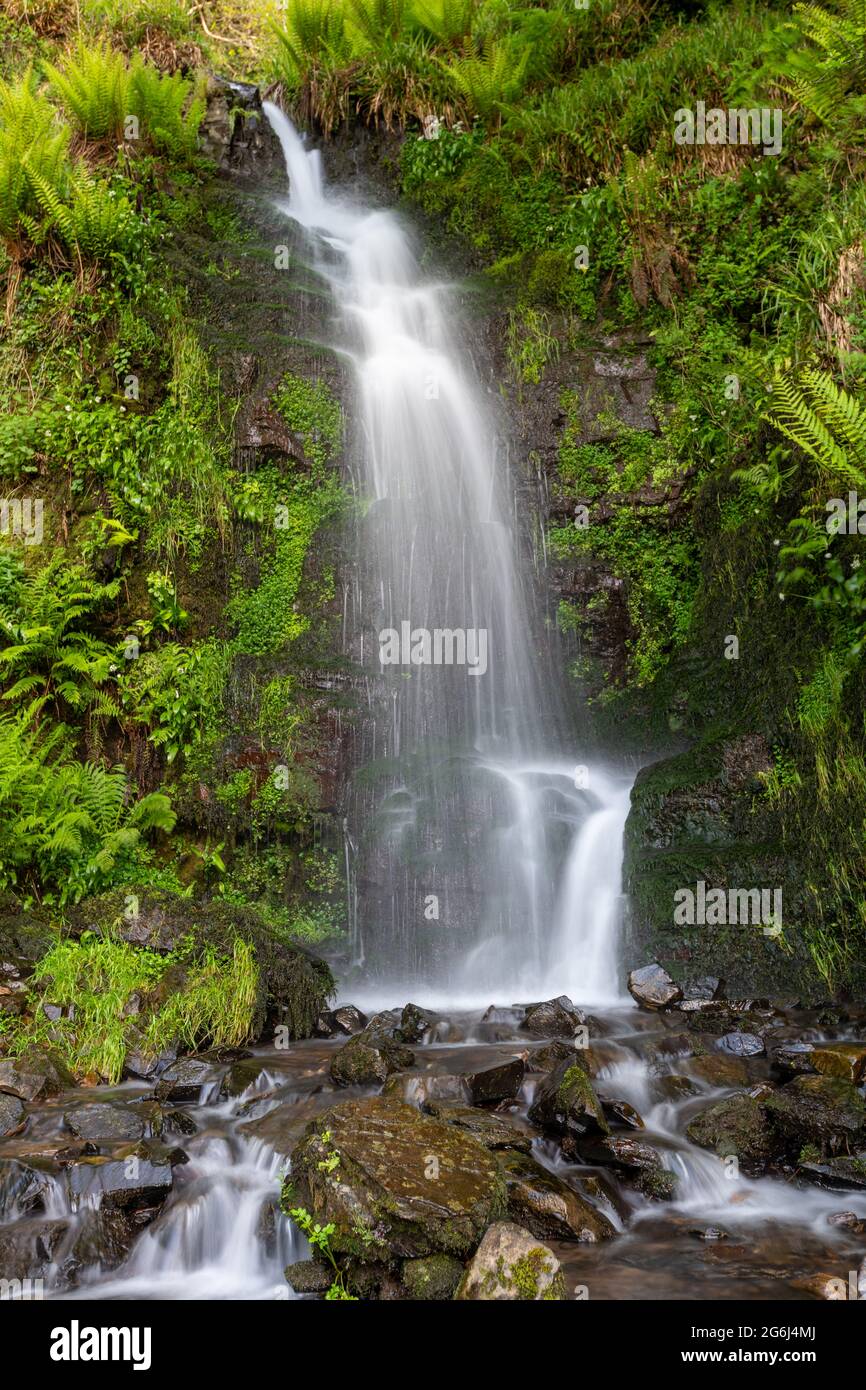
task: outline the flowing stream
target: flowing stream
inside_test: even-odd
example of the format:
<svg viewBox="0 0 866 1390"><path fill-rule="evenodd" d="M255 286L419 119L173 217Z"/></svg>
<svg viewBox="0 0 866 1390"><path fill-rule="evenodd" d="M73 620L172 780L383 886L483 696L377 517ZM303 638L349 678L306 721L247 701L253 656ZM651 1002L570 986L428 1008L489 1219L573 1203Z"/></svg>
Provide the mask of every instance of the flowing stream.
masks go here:
<svg viewBox="0 0 866 1390"><path fill-rule="evenodd" d="M627 771L587 761L566 722L539 606L523 577L528 572L525 524L496 413L459 328L456 291L420 276L409 232L394 213L357 206L326 190L321 164L277 107L265 110L284 150L289 181L284 214L303 229L311 266L327 285L334 308L334 344L352 367L360 427L350 446L359 511L357 575L347 617L347 648L369 675L370 717L364 750L368 773L354 790L349 829L356 971L346 995L366 1007L418 1003L443 1015L417 1050L413 1097L520 1054L527 1060L527 1078L512 1110L542 1164L596 1201L619 1234L598 1246L552 1241L573 1285L587 1285L591 1297L799 1297L794 1280L821 1267L844 1270L856 1259L857 1237L826 1218L842 1207L866 1219L866 1195L800 1189L779 1179L733 1181L718 1158L688 1142L684 1126L701 1108L769 1075L767 1061L744 1065L739 1080L706 1071L661 1016L639 1012L625 993L618 953L623 833L632 781ZM307 1254L306 1241L277 1207L279 1172L308 1121L341 1097L328 1082L328 1065L340 1040L315 1040L213 1062L212 1075L191 1101L165 1110L151 1134L178 1148L170 1196L122 1259L112 1258L107 1170L66 1163L69 1112L87 1101L111 1101L155 1123L144 1083L79 1092L33 1109L27 1134L0 1142L0 1252L9 1231L42 1243L46 1284L64 1297L211 1299L292 1297L282 1268ZM595 1085L606 1102L627 1102L644 1117L636 1138L657 1148L664 1170L679 1179L673 1202L658 1203L605 1168L566 1159L526 1118L542 1068L532 1069L542 1041L528 1039L515 1004L565 994L591 1013ZM791 1025L816 1028L815 1018L791 1015ZM724 1228L723 1239L705 1238L712 1224Z"/></svg>

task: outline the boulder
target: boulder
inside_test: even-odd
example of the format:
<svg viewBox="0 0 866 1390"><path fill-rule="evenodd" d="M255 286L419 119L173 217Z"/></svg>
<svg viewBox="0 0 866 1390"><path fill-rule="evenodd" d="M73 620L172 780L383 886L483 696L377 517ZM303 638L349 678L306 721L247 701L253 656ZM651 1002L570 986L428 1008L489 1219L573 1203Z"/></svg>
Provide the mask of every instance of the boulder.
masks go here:
<svg viewBox="0 0 866 1390"><path fill-rule="evenodd" d="M866 1151L856 1156L839 1156L818 1160L800 1158L798 1162L798 1174L819 1186L834 1191L866 1191Z"/></svg>
<svg viewBox="0 0 866 1390"><path fill-rule="evenodd" d="M721 1157L736 1156L746 1171L760 1171L778 1152L778 1143L764 1104L746 1095L739 1095L722 1101L695 1116L687 1127L687 1135L691 1141L703 1148L711 1149Z"/></svg>
<svg viewBox="0 0 866 1390"><path fill-rule="evenodd" d="M866 1145L866 1101L850 1081L838 1077L817 1076L797 1076L774 1093L764 1104L774 1126L790 1150L797 1151L810 1144L819 1146L823 1154L851 1150Z"/></svg>
<svg viewBox="0 0 866 1390"><path fill-rule="evenodd" d="M372 1031L372 1024L364 1031L355 1035L337 1051L330 1064L330 1077L337 1086L349 1086L381 1084L393 1073L414 1065L415 1057L411 1050L383 1033Z"/></svg>
<svg viewBox="0 0 866 1390"><path fill-rule="evenodd" d="M586 1024L586 1016L576 1008L568 996L563 995L551 1000L529 1005L520 1026L522 1030L539 1037L554 1038L574 1038Z"/></svg>
<svg viewBox="0 0 866 1390"><path fill-rule="evenodd" d="M628 1136L609 1135L605 1136L595 1136L582 1140L580 1144L580 1156L586 1162L612 1166L617 1169L621 1177L647 1196L667 1201L674 1196L677 1184L676 1175L665 1168L660 1155L651 1145Z"/></svg>
<svg viewBox="0 0 866 1390"><path fill-rule="evenodd" d="M260 1082L267 1084L269 1074L266 1060L260 1057L252 1057L235 1062L221 1079L220 1098L237 1098L250 1088Z"/></svg>
<svg viewBox="0 0 866 1390"><path fill-rule="evenodd" d="M650 1010L656 1011L668 1008L683 998L682 989L657 962L629 972L627 987L632 996L640 1006Z"/></svg>
<svg viewBox="0 0 866 1390"><path fill-rule="evenodd" d="M461 1257L475 1249L487 1225L504 1213L505 1185L493 1154L463 1129L423 1114L411 1106L380 1097L341 1102L312 1122L292 1154L292 1171L285 1184L283 1199L306 1208L318 1222L335 1225L330 1244L334 1252L351 1254L362 1263L387 1263L441 1252Z"/></svg>
<svg viewBox="0 0 866 1390"><path fill-rule="evenodd" d="M843 1078L859 1086L866 1078L866 1043L837 1042L835 1043L823 1043L813 1049L811 1056L811 1062L816 1072L822 1075Z"/></svg>
<svg viewBox="0 0 866 1390"><path fill-rule="evenodd" d="M26 1121L23 1103L17 1096L5 1093L0 1093L0 1138L20 1132Z"/></svg>
<svg viewBox="0 0 866 1390"><path fill-rule="evenodd" d="M467 1078L473 1106L492 1105L505 1100L513 1100L519 1093L525 1074L525 1063L520 1057L483 1071L470 1074Z"/></svg>
<svg viewBox="0 0 866 1390"><path fill-rule="evenodd" d="M611 1127L637 1130L645 1128L644 1120L636 1109L628 1102L621 1100L602 1101L604 1113Z"/></svg>
<svg viewBox="0 0 866 1390"><path fill-rule="evenodd" d="M765 1054L766 1050L763 1039L758 1035L736 1031L724 1034L716 1041L716 1047L720 1050L741 1058L753 1057Z"/></svg>
<svg viewBox="0 0 866 1390"><path fill-rule="evenodd" d="M470 1097L467 1077L458 1074L414 1071L392 1073L383 1086L381 1094L390 1098L397 1099L424 1109L430 1109L434 1104L449 1102L469 1105Z"/></svg>
<svg viewBox="0 0 866 1390"><path fill-rule="evenodd" d="M745 1087L749 1081L749 1072L743 1060L730 1055L717 1053L694 1057L689 1063L689 1070L710 1085L721 1088Z"/></svg>
<svg viewBox="0 0 866 1390"><path fill-rule="evenodd" d="M441 1020L441 1016L408 1002L404 1007L401 1013L399 1025L393 1034L397 1041L406 1044L414 1044L421 1043L429 1033Z"/></svg>
<svg viewBox="0 0 866 1390"><path fill-rule="evenodd" d="M199 1102L204 1087L215 1081L215 1069L213 1064L189 1055L170 1065L163 1073L154 1090L155 1098L160 1102Z"/></svg>
<svg viewBox="0 0 866 1390"><path fill-rule="evenodd" d="M608 1134L609 1127L600 1102L585 1071L575 1062L562 1062L539 1084L529 1115L530 1121L543 1129L573 1140L592 1133Z"/></svg>
<svg viewBox="0 0 866 1390"><path fill-rule="evenodd" d="M165 1200L173 1186L173 1167L188 1162L188 1156L180 1149L171 1149L154 1140L143 1140L137 1144L114 1151L110 1158L83 1156L64 1170L67 1189L74 1206L97 1203L107 1208L125 1210L157 1206Z"/></svg>
<svg viewBox="0 0 866 1390"><path fill-rule="evenodd" d="M500 1166L505 1176L509 1217L534 1235L546 1239L570 1240L585 1243L596 1243L613 1237L615 1232L611 1222L555 1174L545 1168L529 1155L507 1149L499 1157Z"/></svg>
<svg viewBox="0 0 866 1390"><path fill-rule="evenodd" d="M426 1257L405 1261L402 1267L402 1280L408 1299L419 1301L445 1301L453 1298L464 1272L464 1266L458 1259L446 1254L436 1254Z"/></svg>
<svg viewBox="0 0 866 1390"><path fill-rule="evenodd" d="M565 1286L560 1264L553 1252L520 1227L506 1222L499 1222L489 1228L465 1272L455 1296L458 1300L557 1301L565 1298Z"/></svg>
<svg viewBox="0 0 866 1390"><path fill-rule="evenodd" d="M316 1036L325 1037L332 1037L339 1034L352 1035L361 1031L367 1026L368 1020L366 1015L354 1005L344 1005L332 1010L323 1012L319 1014L313 1031Z"/></svg>
<svg viewBox="0 0 866 1390"><path fill-rule="evenodd" d="M576 1049L574 1044L560 1040L556 1040L543 1047L527 1053L526 1069L527 1073L546 1073L551 1071L559 1062L573 1060Z"/></svg>
<svg viewBox="0 0 866 1390"><path fill-rule="evenodd" d="M117 1104L96 1102L80 1106L64 1112L64 1121L68 1129L79 1138L91 1141L105 1140L109 1141L139 1139L144 1136L145 1126L144 1118L126 1107Z"/></svg>
<svg viewBox="0 0 866 1390"><path fill-rule="evenodd" d="M289 1264L285 1270L285 1277L292 1289L298 1294L323 1293L329 1289L334 1280L334 1272L328 1266L313 1259L308 1259Z"/></svg>
<svg viewBox="0 0 866 1390"><path fill-rule="evenodd" d="M5 1093L27 1102L49 1099L75 1084L73 1078L61 1061L48 1052L32 1047L20 1056L0 1059L0 1093Z"/></svg>

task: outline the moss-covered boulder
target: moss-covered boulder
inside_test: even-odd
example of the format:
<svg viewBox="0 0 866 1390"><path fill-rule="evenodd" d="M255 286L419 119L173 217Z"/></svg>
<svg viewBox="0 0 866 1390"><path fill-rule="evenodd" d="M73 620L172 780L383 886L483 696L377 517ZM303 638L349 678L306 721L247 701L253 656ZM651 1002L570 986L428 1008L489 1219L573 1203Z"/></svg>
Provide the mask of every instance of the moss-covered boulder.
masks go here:
<svg viewBox="0 0 866 1390"><path fill-rule="evenodd" d="M741 1095L724 1100L697 1115L687 1126L688 1137L699 1146L712 1150L721 1157L735 1156L746 1171L760 1171L774 1156L778 1149L778 1142L765 1106L751 1096Z"/></svg>
<svg viewBox="0 0 866 1390"><path fill-rule="evenodd" d="M414 1053L408 1048L392 1038L369 1028L353 1037L337 1051L331 1062L329 1075L336 1085L343 1086L383 1084L390 1075L413 1065L415 1060Z"/></svg>
<svg viewBox="0 0 866 1390"><path fill-rule="evenodd" d="M508 1149L498 1156L507 1186L508 1214L510 1218L540 1238L595 1243L612 1238L616 1232L608 1219L554 1173L545 1168L530 1155Z"/></svg>
<svg viewBox="0 0 866 1390"><path fill-rule="evenodd" d="M490 1227L468 1267L455 1296L458 1300L499 1301L557 1301L565 1298L565 1287L560 1263L552 1251L518 1226L502 1221Z"/></svg>
<svg viewBox="0 0 866 1390"><path fill-rule="evenodd" d="M609 1128L602 1106L583 1067L576 1061L562 1061L539 1085L529 1115L530 1120L541 1128L572 1140L578 1139L587 1134L608 1134Z"/></svg>
<svg viewBox="0 0 866 1390"><path fill-rule="evenodd" d="M18 1056L0 1060L0 1092L10 1095L27 1102L50 1099L74 1084L74 1079L58 1057L34 1045Z"/></svg>
<svg viewBox="0 0 866 1390"><path fill-rule="evenodd" d="M230 958L237 938L253 946L258 982L251 1024L251 1038L270 1037L278 1026L286 1027L291 1038L309 1038L335 987L329 967L305 946L279 938L263 921L256 909L217 902L197 903L162 890L143 890L135 887L84 900L70 915L70 932L76 937L89 930L101 935L110 934L134 946L164 955L180 951L193 962L205 947Z"/></svg>
<svg viewBox="0 0 866 1390"><path fill-rule="evenodd" d="M475 1249L487 1225L504 1214L506 1187L493 1155L464 1130L420 1113L415 1107L378 1097L340 1103L314 1121L292 1153L292 1170L284 1189L284 1205L305 1207L318 1222L334 1224L331 1246L336 1253L350 1255L362 1263L388 1263L442 1252L462 1258Z"/></svg>
<svg viewBox="0 0 866 1390"><path fill-rule="evenodd" d="M402 1281L409 1299L417 1301L446 1301L452 1299L464 1272L463 1264L455 1257L444 1254L438 1254L406 1262L402 1266Z"/></svg>
<svg viewBox="0 0 866 1390"><path fill-rule="evenodd" d="M765 1106L776 1131L789 1151L798 1152L806 1145L817 1145L823 1154L854 1151L866 1146L866 1101L851 1081L835 1077L802 1075L794 1078L766 1100Z"/></svg>

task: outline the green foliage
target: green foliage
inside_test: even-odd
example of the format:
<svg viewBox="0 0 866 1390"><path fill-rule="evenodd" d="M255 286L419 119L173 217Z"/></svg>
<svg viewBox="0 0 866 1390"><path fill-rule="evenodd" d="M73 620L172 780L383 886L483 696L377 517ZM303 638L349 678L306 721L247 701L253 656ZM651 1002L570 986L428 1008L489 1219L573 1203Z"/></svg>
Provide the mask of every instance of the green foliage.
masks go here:
<svg viewBox="0 0 866 1390"><path fill-rule="evenodd" d="M558 339L549 331L549 319L547 314L528 306L509 312L506 336L508 362L514 377L519 383L538 384L549 362L558 358L560 347Z"/></svg>
<svg viewBox="0 0 866 1390"><path fill-rule="evenodd" d="M349 1291L344 1273L338 1266L330 1244L330 1239L336 1229L333 1223L323 1225L315 1220L305 1208L289 1205L284 1191L281 1206L284 1213L292 1219L307 1238L311 1246L331 1265L334 1275L333 1281L325 1296L328 1301L358 1301Z"/></svg>
<svg viewBox="0 0 866 1390"><path fill-rule="evenodd" d="M273 397L273 403L291 429L302 437L305 452L317 468L324 467L339 451L342 438L342 414L340 406L324 382L309 380L287 372Z"/></svg>
<svg viewBox="0 0 866 1390"><path fill-rule="evenodd" d="M108 139L118 142L123 138L125 120L131 110L129 69L124 56L102 41L91 44L81 41L73 57L67 59L62 70L52 64L45 64L45 71L53 91L60 101L67 115L84 135L92 139Z"/></svg>

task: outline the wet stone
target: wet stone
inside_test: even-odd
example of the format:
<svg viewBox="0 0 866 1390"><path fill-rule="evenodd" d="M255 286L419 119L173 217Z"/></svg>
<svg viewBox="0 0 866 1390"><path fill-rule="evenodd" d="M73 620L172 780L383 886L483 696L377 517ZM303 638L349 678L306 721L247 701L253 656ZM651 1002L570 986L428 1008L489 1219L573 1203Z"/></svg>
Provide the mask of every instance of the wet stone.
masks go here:
<svg viewBox="0 0 866 1390"><path fill-rule="evenodd" d="M602 1106L585 1071L577 1062L562 1062L545 1078L540 1082L529 1115L530 1121L545 1130L573 1139L596 1133L606 1134L609 1130Z"/></svg>
<svg viewBox="0 0 866 1390"><path fill-rule="evenodd" d="M503 1116L450 1101L432 1100L423 1105L425 1112L446 1123L453 1124L467 1131L489 1149L513 1149L529 1152L531 1148L531 1137L517 1129Z"/></svg>
<svg viewBox="0 0 866 1390"><path fill-rule="evenodd" d="M551 1000L528 1005L520 1026L522 1030L534 1036L556 1038L572 1038L579 1035L586 1024L586 1015L574 1005L569 997L563 995Z"/></svg>
<svg viewBox="0 0 866 1390"><path fill-rule="evenodd" d="M285 1270L286 1280L295 1292L301 1294L326 1292L333 1282L334 1276L333 1271L327 1266L312 1259L290 1263Z"/></svg>
<svg viewBox="0 0 866 1390"><path fill-rule="evenodd" d="M489 1069L471 1074L467 1078L473 1105L495 1104L501 1101L514 1099L518 1094L524 1078L525 1064L521 1058L516 1058Z"/></svg>
<svg viewBox="0 0 866 1390"><path fill-rule="evenodd" d="M523 1229L510 1223L500 1222L489 1228L471 1261L455 1295L458 1300L508 1301L555 1301L565 1298L564 1280L559 1262L551 1250Z"/></svg>
<svg viewBox="0 0 866 1390"><path fill-rule="evenodd" d="M155 1087L154 1095L158 1101L189 1102L199 1103L203 1088L214 1080L215 1070L213 1063L193 1057L186 1057L168 1066Z"/></svg>
<svg viewBox="0 0 866 1390"><path fill-rule="evenodd" d="M507 1150L498 1157L506 1181L509 1218L541 1238L595 1243L612 1238L615 1232L609 1220L555 1174L546 1169L529 1155Z"/></svg>
<svg viewBox="0 0 866 1390"><path fill-rule="evenodd" d="M64 1113L64 1120L68 1129L79 1138L90 1141L136 1139L143 1137L145 1128L145 1120L130 1109L120 1105L97 1102L76 1107Z"/></svg>
<svg viewBox="0 0 866 1390"><path fill-rule="evenodd" d="M453 1298L464 1272L464 1266L460 1261L446 1254L438 1254L404 1262L401 1273L406 1295L410 1300L445 1301Z"/></svg>
<svg viewBox="0 0 866 1390"><path fill-rule="evenodd" d="M670 1007L683 998L683 992L681 988L657 962L632 971L628 976L627 985L629 991L638 1004L650 1010L662 1010Z"/></svg>
<svg viewBox="0 0 866 1390"><path fill-rule="evenodd" d="M63 1090L74 1085L74 1080L68 1071L58 1059L34 1048L19 1057L0 1059L0 1093L5 1093L27 1102L48 1099L59 1094Z"/></svg>
<svg viewBox="0 0 866 1390"><path fill-rule="evenodd" d="M756 1035L742 1032L732 1032L725 1034L717 1040L716 1046L721 1050L734 1056L746 1058L765 1054L765 1045L762 1038Z"/></svg>
<svg viewBox="0 0 866 1390"><path fill-rule="evenodd" d="M16 1096L0 1092L0 1137L11 1135L23 1128L25 1121L25 1112L23 1102Z"/></svg>

